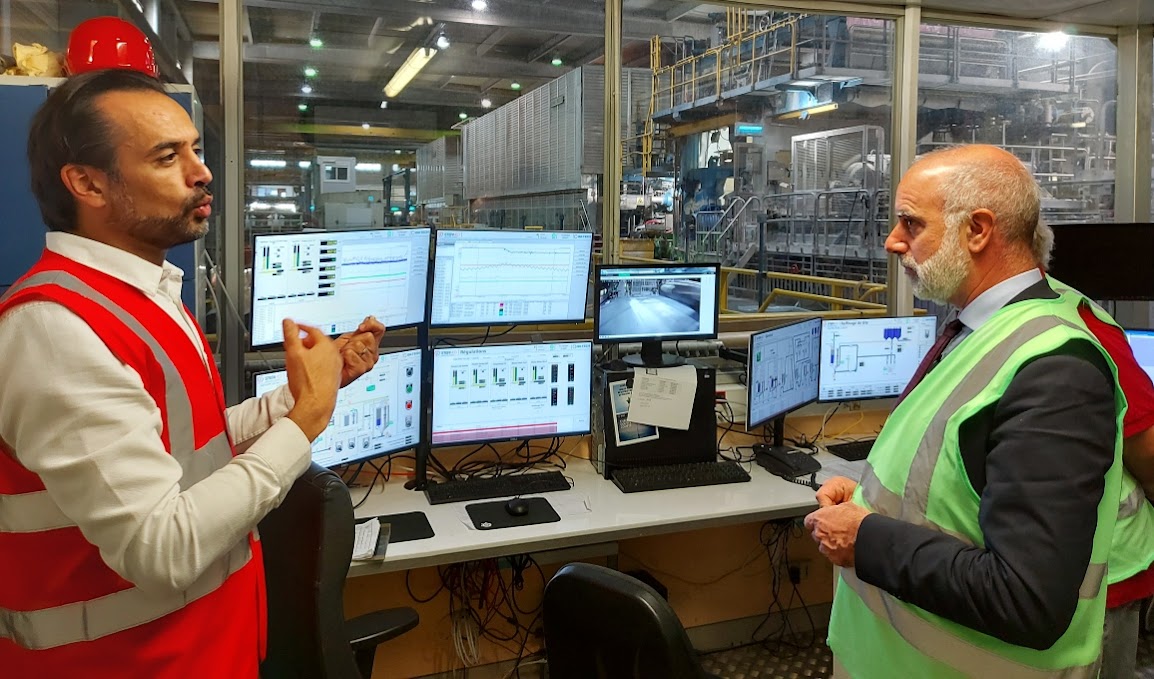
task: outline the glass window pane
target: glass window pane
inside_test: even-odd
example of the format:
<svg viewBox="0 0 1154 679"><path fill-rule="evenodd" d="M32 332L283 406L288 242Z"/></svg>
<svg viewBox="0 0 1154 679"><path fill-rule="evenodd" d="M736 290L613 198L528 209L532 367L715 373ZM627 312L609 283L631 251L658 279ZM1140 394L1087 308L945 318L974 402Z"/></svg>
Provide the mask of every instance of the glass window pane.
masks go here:
<svg viewBox="0 0 1154 679"><path fill-rule="evenodd" d="M621 230L638 241L635 248L661 256L691 261L716 261L730 267L885 282L886 260L883 245L889 204L893 22L877 18L806 14L713 3L660 14L668 22L657 42L625 41L622 63L643 73L646 66L655 66L653 82L630 83L634 90L655 88L651 102L641 97L628 110L630 130L623 142L626 150ZM827 283L771 281L756 275L735 273L729 277L728 308L755 312L773 287L827 295L833 291ZM826 309L826 303L789 297L779 293L768 310ZM626 12L626 21L654 20L652 12ZM758 235L760 223L765 222L764 245Z"/></svg>
<svg viewBox="0 0 1154 679"><path fill-rule="evenodd" d="M1030 170L1042 188L1042 215L1049 223L1113 221L1117 87L1116 80L1117 54L1109 39L1056 33L1037 33L953 25L927 24L922 26L919 85L918 152L923 153L946 146L971 143L991 143L1014 153Z"/></svg>

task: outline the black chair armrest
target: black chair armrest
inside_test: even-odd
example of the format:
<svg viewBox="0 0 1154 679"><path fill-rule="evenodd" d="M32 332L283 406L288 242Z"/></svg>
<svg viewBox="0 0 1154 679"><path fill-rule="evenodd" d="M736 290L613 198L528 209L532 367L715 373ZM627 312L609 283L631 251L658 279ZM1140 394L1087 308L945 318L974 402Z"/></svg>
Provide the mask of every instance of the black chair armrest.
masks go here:
<svg viewBox="0 0 1154 679"><path fill-rule="evenodd" d="M419 622L419 615L413 608L402 607L369 613L345 621L345 631L354 652L374 648L381 643L396 637L416 627Z"/></svg>

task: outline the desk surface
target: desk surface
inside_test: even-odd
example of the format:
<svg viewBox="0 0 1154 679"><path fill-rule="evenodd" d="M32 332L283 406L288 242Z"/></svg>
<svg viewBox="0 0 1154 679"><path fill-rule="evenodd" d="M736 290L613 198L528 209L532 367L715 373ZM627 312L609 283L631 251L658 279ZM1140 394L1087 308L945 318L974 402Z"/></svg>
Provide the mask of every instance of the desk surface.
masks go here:
<svg viewBox="0 0 1154 679"><path fill-rule="evenodd" d="M403 482L393 481L374 491L356 513L359 518L423 510L436 534L433 538L390 544L384 562L354 562L348 577L353 577L486 558L575 547L651 535L773 519L802 516L817 507L813 489L784 481L753 464L750 482L681 489L624 494L610 481L599 476L587 460L573 459L563 473L575 482L572 490L542 495L552 501L565 502L562 496L586 497L591 510L575 516L563 515L560 522L482 531L465 526L460 517L465 502L430 506L423 493L403 489ZM361 491L353 490L354 500L359 500Z"/></svg>

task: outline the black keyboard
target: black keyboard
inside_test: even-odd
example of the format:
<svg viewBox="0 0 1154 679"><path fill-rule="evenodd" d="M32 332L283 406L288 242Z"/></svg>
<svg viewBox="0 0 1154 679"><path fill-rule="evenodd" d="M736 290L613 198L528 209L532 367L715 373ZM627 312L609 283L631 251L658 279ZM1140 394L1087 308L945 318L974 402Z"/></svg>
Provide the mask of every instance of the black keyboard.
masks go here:
<svg viewBox="0 0 1154 679"><path fill-rule="evenodd" d="M850 461L857 461L866 459L870 452L874 443L874 439L868 439L843 443L833 444L826 446L827 451L844 459Z"/></svg>
<svg viewBox="0 0 1154 679"><path fill-rule="evenodd" d="M560 472L551 471L539 473L523 474L435 483L430 483L424 490L430 505L479 500L540 493L571 490L570 484Z"/></svg>
<svg viewBox="0 0 1154 679"><path fill-rule="evenodd" d="M704 486L751 481L750 475L734 462L725 459L713 462L691 463L618 469L612 472L612 479L621 491L626 493Z"/></svg>

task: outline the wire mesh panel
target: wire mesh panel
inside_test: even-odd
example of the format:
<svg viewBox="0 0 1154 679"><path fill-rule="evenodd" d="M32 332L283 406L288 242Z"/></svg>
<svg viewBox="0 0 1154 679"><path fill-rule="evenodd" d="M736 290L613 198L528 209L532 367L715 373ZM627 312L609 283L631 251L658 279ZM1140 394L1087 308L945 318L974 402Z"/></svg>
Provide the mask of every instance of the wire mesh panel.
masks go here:
<svg viewBox="0 0 1154 679"><path fill-rule="evenodd" d="M887 188L889 171L884 132L881 127L865 125L796 136L792 137L792 174L795 184L794 191L821 190L851 187L873 190Z"/></svg>
<svg viewBox="0 0 1154 679"><path fill-rule="evenodd" d="M581 185L580 156L582 129L581 118L580 71L573 71L533 91L465 126L463 132L465 167L465 194L471 199L580 189Z"/></svg>
<svg viewBox="0 0 1154 679"><path fill-rule="evenodd" d="M582 66L581 71L581 93L583 113L584 133L581 164L582 172L588 174L603 174L604 167L604 66ZM633 135L636 128L644 126L644 121L648 114L652 89L652 72L647 69L628 68L622 70L619 109L621 138L626 139Z"/></svg>
<svg viewBox="0 0 1154 679"><path fill-rule="evenodd" d="M463 170L460 149L460 139L456 137L443 137L417 148L417 164L416 177L417 203L424 205L440 206L461 204L463 195Z"/></svg>

